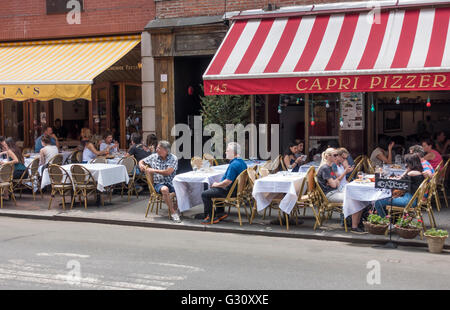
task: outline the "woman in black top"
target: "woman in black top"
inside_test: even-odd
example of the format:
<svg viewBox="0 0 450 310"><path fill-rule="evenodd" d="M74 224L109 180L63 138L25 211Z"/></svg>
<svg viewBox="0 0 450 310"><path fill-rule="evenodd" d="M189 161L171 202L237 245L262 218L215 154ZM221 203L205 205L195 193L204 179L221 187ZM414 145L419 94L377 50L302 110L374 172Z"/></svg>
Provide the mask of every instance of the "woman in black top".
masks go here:
<svg viewBox="0 0 450 310"><path fill-rule="evenodd" d="M404 207L408 204L413 196L424 180L423 172L423 168L421 163L420 158L417 154L405 154L405 159L407 171L399 178L405 180L410 180L411 183L409 191L404 193L402 196L393 198L391 204L391 198L387 198L376 202L375 205L378 214L382 217L386 217L386 205L390 205Z"/></svg>

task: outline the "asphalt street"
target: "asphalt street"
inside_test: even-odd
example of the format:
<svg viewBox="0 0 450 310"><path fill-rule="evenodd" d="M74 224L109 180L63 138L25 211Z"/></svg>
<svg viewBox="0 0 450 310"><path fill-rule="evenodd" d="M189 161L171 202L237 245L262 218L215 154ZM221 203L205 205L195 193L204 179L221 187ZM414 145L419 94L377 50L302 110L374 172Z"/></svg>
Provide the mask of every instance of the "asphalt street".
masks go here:
<svg viewBox="0 0 450 310"><path fill-rule="evenodd" d="M0 289L92 289L96 290L123 289L165 290L170 289L190 290L205 289L242 290L344 289L450 289L450 253L436 254L428 253L426 248L402 247L392 250L374 248L370 245L353 244L337 242L191 231L38 220L19 219L0 217Z"/></svg>

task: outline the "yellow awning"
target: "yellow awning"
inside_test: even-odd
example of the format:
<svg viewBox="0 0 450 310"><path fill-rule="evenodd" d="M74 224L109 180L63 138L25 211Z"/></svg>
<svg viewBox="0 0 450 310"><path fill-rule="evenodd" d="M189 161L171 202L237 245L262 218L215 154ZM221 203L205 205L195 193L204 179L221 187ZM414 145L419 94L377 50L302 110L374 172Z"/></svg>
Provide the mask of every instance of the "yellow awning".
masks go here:
<svg viewBox="0 0 450 310"><path fill-rule="evenodd" d="M11 99L19 101L30 99L46 100L59 99L68 101L78 99L91 100L91 86L93 79L112 65L125 55L140 42L140 36L126 36L79 39L9 43L0 43L0 99Z"/></svg>

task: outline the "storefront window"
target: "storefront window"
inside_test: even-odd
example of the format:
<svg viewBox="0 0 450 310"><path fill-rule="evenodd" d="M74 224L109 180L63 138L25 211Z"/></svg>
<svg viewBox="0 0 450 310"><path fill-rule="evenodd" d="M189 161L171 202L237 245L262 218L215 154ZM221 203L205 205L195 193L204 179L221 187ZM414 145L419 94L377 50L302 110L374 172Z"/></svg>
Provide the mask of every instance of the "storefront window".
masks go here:
<svg viewBox="0 0 450 310"><path fill-rule="evenodd" d="M24 141L24 130L23 107L23 103L11 100L4 100L3 103L4 127L4 135L7 137L11 137L15 139L13 140L20 141Z"/></svg>
<svg viewBox="0 0 450 310"><path fill-rule="evenodd" d="M126 123L126 128L127 144L131 143L130 142L131 136L134 133L142 134L142 92L140 86L126 85L125 89L126 99L126 116L127 114Z"/></svg>

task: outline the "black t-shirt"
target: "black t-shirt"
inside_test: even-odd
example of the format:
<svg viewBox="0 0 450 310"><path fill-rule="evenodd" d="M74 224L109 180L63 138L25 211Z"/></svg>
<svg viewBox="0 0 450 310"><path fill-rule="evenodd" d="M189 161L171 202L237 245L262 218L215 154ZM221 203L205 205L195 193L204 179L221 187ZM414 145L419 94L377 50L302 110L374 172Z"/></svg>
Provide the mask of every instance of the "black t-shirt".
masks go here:
<svg viewBox="0 0 450 310"><path fill-rule="evenodd" d="M147 157L153 153L149 152L148 152L143 149L143 145L141 144L137 145L133 145L129 150L128 152L131 156L132 154L138 162L143 159Z"/></svg>
<svg viewBox="0 0 450 310"><path fill-rule="evenodd" d="M320 167L317 173L317 179L320 186L325 194L326 194L331 191L336 190L336 188L333 188L329 186L327 180L331 178L336 179L336 176L331 167L325 164L321 166Z"/></svg>

